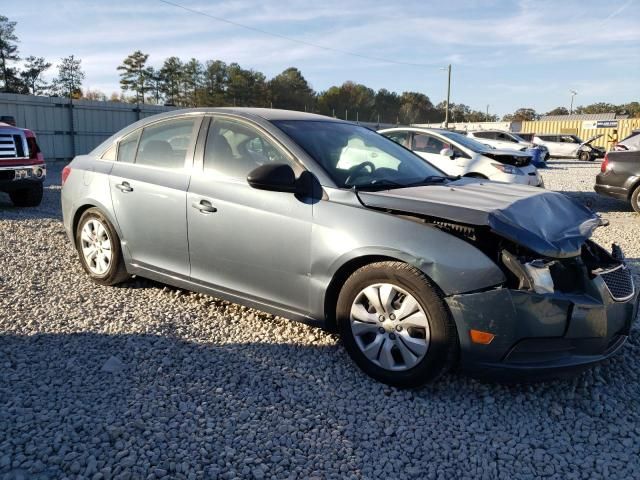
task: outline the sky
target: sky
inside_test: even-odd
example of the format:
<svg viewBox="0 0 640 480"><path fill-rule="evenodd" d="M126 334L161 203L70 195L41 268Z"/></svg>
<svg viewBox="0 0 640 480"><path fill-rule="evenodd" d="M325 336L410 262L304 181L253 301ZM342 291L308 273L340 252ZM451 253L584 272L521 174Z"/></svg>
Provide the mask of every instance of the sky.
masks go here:
<svg viewBox="0 0 640 480"><path fill-rule="evenodd" d="M617 104L640 100L640 0L533 0L436 0L426 1L328 0L312 2L301 0L171 0L185 7L250 27L253 31L156 0L101 0L16 1L0 0L0 12L17 22L20 56L43 56L54 64L71 53L81 59L86 75L84 87L104 91L108 96L119 89L118 66L127 55L139 49L150 55L149 64L160 67L164 59L174 55L186 59L217 59L261 71L269 78L291 66L299 68L315 90L321 91L349 80L377 89L383 88L400 93L407 90L423 92L436 104L446 97L446 65L452 64L451 101L502 115L521 107L531 107L542 113L558 106L569 107L571 89L577 91L575 106L602 101Z"/></svg>

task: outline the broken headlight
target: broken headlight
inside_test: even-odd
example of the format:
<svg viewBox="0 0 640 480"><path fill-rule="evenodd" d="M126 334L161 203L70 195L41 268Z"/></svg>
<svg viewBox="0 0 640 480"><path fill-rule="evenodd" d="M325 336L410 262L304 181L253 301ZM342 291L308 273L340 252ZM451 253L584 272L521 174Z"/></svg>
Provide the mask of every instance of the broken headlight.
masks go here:
<svg viewBox="0 0 640 480"><path fill-rule="evenodd" d="M546 262L540 259L538 259L524 264L525 270L530 277L534 292L541 294L548 293L554 293L554 284L550 269L554 262Z"/></svg>

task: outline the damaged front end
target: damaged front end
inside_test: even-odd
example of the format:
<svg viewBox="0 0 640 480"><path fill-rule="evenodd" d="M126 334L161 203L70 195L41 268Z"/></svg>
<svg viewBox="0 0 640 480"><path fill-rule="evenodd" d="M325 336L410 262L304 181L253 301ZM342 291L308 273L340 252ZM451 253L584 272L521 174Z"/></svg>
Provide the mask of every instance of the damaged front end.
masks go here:
<svg viewBox="0 0 640 480"><path fill-rule="evenodd" d="M461 348L461 364L464 369L481 376L488 375L517 379L525 373L528 377L543 377L581 369L611 356L624 344L637 311L637 295L632 274L625 264L619 247L615 244L610 254L590 239L584 243L578 256L566 258L545 257L508 241L497 239L493 243L477 244L482 235L475 232L475 242L485 253L489 254L503 271L507 280L504 284L486 291L451 296L446 298L458 329ZM490 333L491 342L474 342L472 332Z"/></svg>
<svg viewBox="0 0 640 480"><path fill-rule="evenodd" d="M636 314L638 298L631 273L625 265L620 249L616 246L610 254L589 239L595 229L607 224L589 209L560 193L540 190L517 185L460 179L441 186L358 193L364 206L400 215L439 229L470 243L495 263L503 272L505 281L498 285L487 285L475 291L444 297L456 323L459 336L462 367L480 374L492 371L511 372L518 378L524 373L545 375L580 368L608 357L620 348L629 334L631 323Z"/></svg>

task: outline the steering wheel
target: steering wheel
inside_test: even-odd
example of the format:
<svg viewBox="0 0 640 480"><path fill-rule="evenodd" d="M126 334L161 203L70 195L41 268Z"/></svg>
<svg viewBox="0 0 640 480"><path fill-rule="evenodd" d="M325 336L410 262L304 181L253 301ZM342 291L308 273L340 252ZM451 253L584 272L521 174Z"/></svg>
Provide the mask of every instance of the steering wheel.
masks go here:
<svg viewBox="0 0 640 480"><path fill-rule="evenodd" d="M372 174L376 170L375 165L369 161L365 161L349 169L349 174L345 181L345 185L350 185L351 181L358 177L362 170L369 166Z"/></svg>

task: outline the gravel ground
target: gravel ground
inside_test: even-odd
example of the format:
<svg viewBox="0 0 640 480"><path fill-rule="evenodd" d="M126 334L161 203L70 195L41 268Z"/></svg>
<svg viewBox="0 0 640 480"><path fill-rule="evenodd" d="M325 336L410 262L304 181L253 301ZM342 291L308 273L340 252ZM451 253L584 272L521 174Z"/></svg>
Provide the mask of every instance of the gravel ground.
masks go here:
<svg viewBox="0 0 640 480"><path fill-rule="evenodd" d="M60 221L58 167L50 169L50 180L42 206L36 209L13 209L5 196L0 197L0 479L39 478L135 479L140 478L301 478L455 478L486 479L539 478L578 479L640 478L640 334L637 325L621 354L575 378L532 385L509 386L479 382L457 373L419 391L400 391L372 381L354 367L334 335L247 308L143 280L135 280L117 289L91 284L69 246ZM591 205L611 221L611 227L597 231L596 239L605 245L617 240L640 271L640 218L623 203L599 197L591 190L598 165L556 160L543 174L548 189L562 190Z"/></svg>

